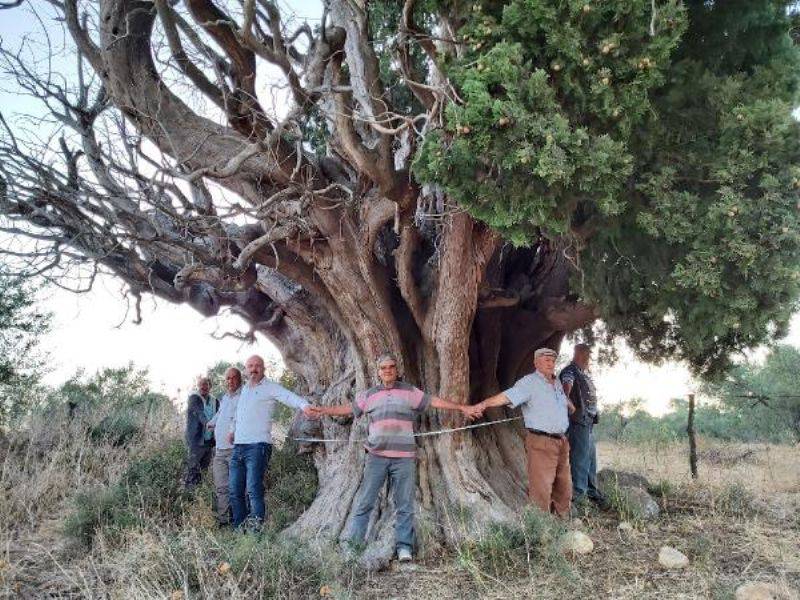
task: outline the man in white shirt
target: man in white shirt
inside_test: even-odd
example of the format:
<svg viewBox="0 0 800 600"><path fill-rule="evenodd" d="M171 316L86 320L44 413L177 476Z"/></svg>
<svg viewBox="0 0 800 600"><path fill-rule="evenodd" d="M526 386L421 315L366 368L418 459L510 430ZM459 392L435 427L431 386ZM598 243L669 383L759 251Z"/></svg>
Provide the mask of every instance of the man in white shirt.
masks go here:
<svg viewBox="0 0 800 600"><path fill-rule="evenodd" d="M215 490L217 519L219 524L223 526L230 524L229 479L230 464L234 446L228 440L228 434L234 421L236 408L242 383L242 373L237 367L231 367L225 371L225 379L227 391L221 398L219 409L207 426L211 430L217 429L221 434L215 436L216 448L212 464L212 472Z"/></svg>
<svg viewBox="0 0 800 600"><path fill-rule="evenodd" d="M264 361L259 355L253 355L245 363L248 381L242 386L233 422L228 435L228 442L234 445L230 466L229 490L232 513L232 527L239 527L247 519L252 519L258 527L263 521L266 513L263 480L272 450L271 425L276 401L292 408L303 410L308 417L315 418L319 416L307 401L276 383L264 378ZM245 500L245 489L250 501L250 512L248 516Z"/></svg>

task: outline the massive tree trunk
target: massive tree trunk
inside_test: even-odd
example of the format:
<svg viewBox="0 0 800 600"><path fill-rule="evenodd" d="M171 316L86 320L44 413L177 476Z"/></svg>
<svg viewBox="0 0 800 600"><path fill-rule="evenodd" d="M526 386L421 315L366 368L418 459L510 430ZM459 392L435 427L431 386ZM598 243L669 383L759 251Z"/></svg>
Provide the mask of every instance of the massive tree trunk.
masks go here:
<svg viewBox="0 0 800 600"><path fill-rule="evenodd" d="M227 305L278 346L305 391L325 405L352 401L355 391L374 384L374 359L384 351L396 353L406 380L428 391L460 403L474 402L507 387L532 368L532 352L543 344L557 349L564 335L594 320L594 309L577 303L568 291L572 264L563 240L542 238L530 248L514 248L462 210L440 190L420 187L409 173L416 117L397 114L382 83L364 9L357 2L331 1L321 30L302 54L291 43L298 36L287 36L273 4L246 2L241 25L209 0L188 0L183 14L162 0L151 3L138 0L101 0L95 35L86 30L75 0L66 0L64 17L79 49L103 82L92 104L87 84L64 110L69 125L79 134L89 174L81 173L81 154L63 145L64 173L32 160L14 143L0 146L6 165L0 172L2 213L31 225L58 256L68 247L127 282L134 296L149 292L212 315ZM524 503L526 483L520 422L420 439L418 496L423 537L427 543L453 542L489 521L507 518ZM323 444L314 449L320 484L316 500L289 530L293 534L336 541L345 532L361 477L365 424L324 419L324 437L351 441ZM155 27L167 39L172 66L225 116L223 124L199 113L170 88L153 58L152 41ZM288 79L290 106L283 121L270 118L254 96L257 57L277 66ZM120 112L118 135L124 136L130 124L158 150L152 158L137 139L124 137L128 163L97 142L98 121L111 108ZM426 84L409 85L431 128L454 93L434 66ZM311 153L302 138L307 116L316 105L331 129L324 157ZM417 76L408 56L413 2L405 2L399 62L408 81ZM391 521L385 509L375 516L376 557L388 556ZM460 416L431 410L420 423L422 432L463 424ZM220 200L206 181L237 195L237 201ZM418 40L432 61L439 50L428 39ZM194 65L185 47L193 44L193 60L206 61L205 70ZM139 166L144 160L158 172L144 176ZM64 95L44 87L56 102ZM445 14L442 27L456 27ZM221 79L212 83L210 67Z"/></svg>

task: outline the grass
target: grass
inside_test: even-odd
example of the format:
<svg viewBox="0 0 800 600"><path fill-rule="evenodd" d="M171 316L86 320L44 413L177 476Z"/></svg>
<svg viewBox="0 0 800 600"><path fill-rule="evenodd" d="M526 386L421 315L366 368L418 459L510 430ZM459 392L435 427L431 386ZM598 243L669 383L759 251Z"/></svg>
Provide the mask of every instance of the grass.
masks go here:
<svg viewBox="0 0 800 600"><path fill-rule="evenodd" d="M523 511L517 523L492 523L488 529L475 538L464 541L457 549L457 562L478 580L488 577L495 578L526 575L531 576L540 571L553 571L566 577L572 574L569 564L557 547L558 538L567 530L565 524L549 515L530 508Z"/></svg>
<svg viewBox="0 0 800 600"><path fill-rule="evenodd" d="M647 476L663 514L654 522L634 522L633 532L618 531L619 516L613 512L588 511L579 526L596 544L593 554L568 558L557 552L556 541L567 525L535 511L523 511L515 522L493 525L452 549L433 548L429 539L440 525L423 520L425 550L415 565L376 573L357 571L332 548L299 545L276 534L308 505L316 488L316 475L309 459L281 447L274 450L268 484L269 525L261 535L239 535L216 529L210 511L210 487L206 483L193 498L183 496L181 486L184 450L179 439L180 420L165 413L141 425L140 433L121 445L115 436L92 436L93 420L55 425L48 417L2 437L0 448L0 597L60 597L165 598L178 591L185 598L405 598L445 600L452 598L556 598L584 596L623 598L729 598L743 580L766 580L794 590L800 589L800 474L796 447L731 445L701 439L701 449L714 455L737 456L754 449L746 461L700 462L700 481L690 480L685 445L599 444L600 465ZM688 570L674 574L659 568L654 561L661 545L672 545L690 556ZM464 511L458 518L471 521L474 516Z"/></svg>

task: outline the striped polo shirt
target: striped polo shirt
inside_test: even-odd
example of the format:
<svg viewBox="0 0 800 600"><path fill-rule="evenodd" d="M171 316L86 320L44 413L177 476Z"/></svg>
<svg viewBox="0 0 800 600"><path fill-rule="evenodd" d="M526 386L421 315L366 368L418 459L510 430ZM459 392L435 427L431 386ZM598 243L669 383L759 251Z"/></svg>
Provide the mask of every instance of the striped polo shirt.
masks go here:
<svg viewBox="0 0 800 600"><path fill-rule="evenodd" d="M372 454L389 458L414 458L416 454L416 444L413 436L416 417L430 407L432 397L406 382L396 381L390 388L381 384L356 395L353 403L353 413L357 417L365 413L368 417L368 438L364 448Z"/></svg>

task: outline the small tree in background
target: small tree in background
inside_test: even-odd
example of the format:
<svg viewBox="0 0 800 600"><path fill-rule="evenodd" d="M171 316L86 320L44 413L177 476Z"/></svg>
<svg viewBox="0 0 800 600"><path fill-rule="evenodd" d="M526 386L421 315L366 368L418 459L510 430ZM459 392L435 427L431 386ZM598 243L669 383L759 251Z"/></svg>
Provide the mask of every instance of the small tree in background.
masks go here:
<svg viewBox="0 0 800 600"><path fill-rule="evenodd" d="M749 422L758 423L760 428L777 432L784 431L791 432L795 441L800 441L800 389L798 385L798 374L800 374L800 349L789 345L779 345L770 350L763 363L750 362L737 366L721 381L709 384L706 389L707 394L719 399L723 406L741 415L741 418Z"/></svg>
<svg viewBox="0 0 800 600"><path fill-rule="evenodd" d="M0 426L8 425L12 420L26 413L30 408L34 398L34 391L43 373L43 365L46 355L38 350L39 338L50 329L50 314L42 311L36 306L32 291L22 280L0 276Z"/></svg>

